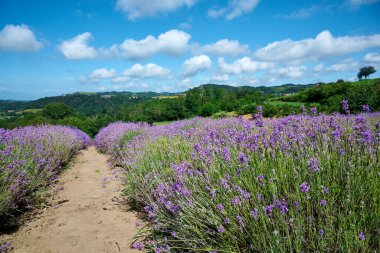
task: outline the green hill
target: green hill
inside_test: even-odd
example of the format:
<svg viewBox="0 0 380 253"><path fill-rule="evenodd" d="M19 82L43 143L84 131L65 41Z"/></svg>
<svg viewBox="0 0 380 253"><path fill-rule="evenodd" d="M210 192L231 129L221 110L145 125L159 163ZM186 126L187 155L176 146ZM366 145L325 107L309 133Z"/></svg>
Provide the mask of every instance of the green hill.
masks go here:
<svg viewBox="0 0 380 253"><path fill-rule="evenodd" d="M244 86L237 87L225 85L206 84L190 89L184 93L126 92L103 92L97 93L81 92L52 97L47 97L32 101L0 101L0 128L10 128L32 124L53 123L77 126L91 135L95 134L99 128L111 122L118 121L142 121L151 123L177 120L197 116L206 116L222 117L230 115L247 114L255 113L257 105L263 105L265 117L278 117L300 112L300 106L317 107L319 111L330 113L334 111L340 111L341 102L344 98L349 100L351 112L360 112L361 105L368 104L375 111L380 110L380 78L355 82L340 82L324 84L320 83L304 85L286 84L279 86L268 87L262 86L258 87ZM58 112L48 112L54 109Z"/></svg>

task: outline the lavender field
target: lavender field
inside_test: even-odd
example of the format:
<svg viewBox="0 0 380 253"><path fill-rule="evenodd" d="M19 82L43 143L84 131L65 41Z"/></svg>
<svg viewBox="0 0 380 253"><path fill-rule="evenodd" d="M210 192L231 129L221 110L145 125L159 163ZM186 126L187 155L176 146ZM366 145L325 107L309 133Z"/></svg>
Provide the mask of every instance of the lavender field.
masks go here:
<svg viewBox="0 0 380 253"><path fill-rule="evenodd" d="M102 129L95 139L95 143L99 150L109 154L112 167L121 167L124 174L125 192L134 208L144 213L145 221L135 238L133 248L150 252L379 252L380 168L380 113L368 113L368 108L362 108L367 112L357 115L349 115L347 102L342 104L347 114L322 115L314 109L307 113L274 119L263 119L260 106L252 120L233 118L214 120L203 118L196 118L156 127L130 123L116 123Z"/></svg>
<svg viewBox="0 0 380 253"><path fill-rule="evenodd" d="M50 125L43 125L18 128L11 130L0 129L0 230L17 224L17 215L28 209L33 209L36 204L44 199L45 191L57 177L59 173L78 152L80 150L90 145L91 139L84 133L76 128Z"/></svg>

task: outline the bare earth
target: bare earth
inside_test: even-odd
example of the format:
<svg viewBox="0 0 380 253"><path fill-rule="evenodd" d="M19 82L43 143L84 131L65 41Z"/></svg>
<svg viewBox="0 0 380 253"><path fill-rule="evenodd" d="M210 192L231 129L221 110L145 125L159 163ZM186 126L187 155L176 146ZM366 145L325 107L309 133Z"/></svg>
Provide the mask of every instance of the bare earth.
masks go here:
<svg viewBox="0 0 380 253"><path fill-rule="evenodd" d="M119 201L121 199L120 192L122 186L120 182L107 166L107 156L98 153L94 147L90 147L78 156L74 165L62 174L59 181L63 183L63 189L57 193L52 201L53 206L46 209L37 217L20 228L12 237L14 252L21 253L71 253L136 252L129 247L135 231L136 214L128 211Z"/></svg>

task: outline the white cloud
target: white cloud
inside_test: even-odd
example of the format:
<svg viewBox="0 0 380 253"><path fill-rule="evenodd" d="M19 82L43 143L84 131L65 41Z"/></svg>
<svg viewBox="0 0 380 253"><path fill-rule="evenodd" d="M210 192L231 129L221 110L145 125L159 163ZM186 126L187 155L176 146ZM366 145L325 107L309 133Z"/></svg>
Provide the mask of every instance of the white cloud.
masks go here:
<svg viewBox="0 0 380 253"><path fill-rule="evenodd" d="M195 85L192 79L188 78L186 78L181 80L180 80L178 85L180 86L178 87L187 88L191 88L195 87Z"/></svg>
<svg viewBox="0 0 380 253"><path fill-rule="evenodd" d="M147 58L157 53L161 53L172 56L176 56L181 54L186 51L189 47L188 43L191 37L188 33L178 30L170 30L161 34L157 38L149 34L145 39L139 40L127 39L120 45L115 44L108 48L95 48L87 44L92 38L91 33L87 32L80 34L73 38L62 42L58 47L58 48L67 59L89 59L98 57L109 58L119 57L121 56L131 60L137 60Z"/></svg>
<svg viewBox="0 0 380 253"><path fill-rule="evenodd" d="M146 58L156 53L162 53L174 56L182 54L188 47L188 43L191 37L188 33L178 30L171 30L161 34L156 39L154 36L150 35L143 39L142 40L126 39L120 46L123 56L129 59L141 59Z"/></svg>
<svg viewBox="0 0 380 253"><path fill-rule="evenodd" d="M133 65L131 68L127 69L123 72L124 76L135 78L143 78L158 77L162 77L167 76L170 72L171 71L156 64L150 63L145 65L137 64Z"/></svg>
<svg viewBox="0 0 380 253"><path fill-rule="evenodd" d="M184 62L182 67L183 71L182 70L183 75L188 76L193 76L197 74L198 72L206 70L212 67L212 62L208 55L201 55L199 56L195 56L189 59Z"/></svg>
<svg viewBox="0 0 380 253"><path fill-rule="evenodd" d="M159 0L161 1L153 0L117 0L116 4L116 8L124 12L128 17L128 19L132 20L143 17L150 16L154 16L160 13L170 12L180 8L184 6L190 7L198 1L196 0Z"/></svg>
<svg viewBox="0 0 380 253"><path fill-rule="evenodd" d="M221 56L229 55L234 56L240 54L246 53L250 50L249 49L248 45L243 45L238 42L240 41L234 40L223 39L211 44L209 44L205 45L199 49L197 50L204 53L209 53L214 55Z"/></svg>
<svg viewBox="0 0 380 253"><path fill-rule="evenodd" d="M124 71L123 74L125 77L134 78L145 78L160 77L164 77L170 74L170 70L162 67L158 65L151 63L145 64L147 65L136 64L129 68Z"/></svg>
<svg viewBox="0 0 380 253"><path fill-rule="evenodd" d="M347 53L358 52L373 47L380 47L380 34L369 36L353 36L333 37L331 33L327 30L318 34L315 39L311 38L298 41L294 41L289 39L281 41L278 41L271 43L265 47L258 50L253 54L260 59L270 61L289 61L296 60L319 59L325 58L329 56L346 54Z"/></svg>
<svg viewBox="0 0 380 253"><path fill-rule="evenodd" d="M115 76L116 74L116 70L114 69L109 69L109 70L104 68L94 70L91 74L90 72L89 76L90 78L97 79L102 79L111 78Z"/></svg>
<svg viewBox="0 0 380 253"><path fill-rule="evenodd" d="M228 5L227 7L217 8L213 8L208 11L208 15L213 18L219 17L221 16L225 16L227 20L231 20L238 17L251 12L257 6L260 1L261 0L230 0Z"/></svg>
<svg viewBox="0 0 380 253"><path fill-rule="evenodd" d="M335 72L352 71L357 71L359 66L358 62L353 60L354 59L347 59L339 63L334 64L326 68L327 71L331 72Z"/></svg>
<svg viewBox="0 0 380 253"><path fill-rule="evenodd" d="M0 51L11 51L26 52L30 52L37 51L42 48L43 44L37 40L35 34L30 29L27 25L21 24L23 25L15 25L9 24L4 27L0 32Z"/></svg>
<svg viewBox="0 0 380 253"><path fill-rule="evenodd" d="M80 34L73 38L62 42L58 47L58 48L66 58L71 59L89 59L97 57L98 54L95 48L93 47L88 46L88 42L92 37L91 33L87 32Z"/></svg>
<svg viewBox="0 0 380 253"><path fill-rule="evenodd" d="M111 81L114 83L123 83L131 80L131 78L127 76L120 76L113 78Z"/></svg>
<svg viewBox="0 0 380 253"><path fill-rule="evenodd" d="M230 79L228 74L221 74L219 75L215 75L211 76L210 80L216 82L225 82L230 80Z"/></svg>
<svg viewBox="0 0 380 253"><path fill-rule="evenodd" d="M290 66L275 68L270 70L269 73L272 74L273 74L278 77L285 78L289 78L294 79L299 78L303 76L307 68L307 67L302 65L300 66Z"/></svg>
<svg viewBox="0 0 380 253"><path fill-rule="evenodd" d="M145 83L134 82L130 82L127 84L120 84L114 85L113 84L112 89L117 90L132 90L130 89L137 90L147 90L149 87L149 85Z"/></svg>
<svg viewBox="0 0 380 253"><path fill-rule="evenodd" d="M79 83L84 84L98 84L102 79L106 79L114 77L116 74L116 70L114 69L99 68L101 69L96 69L86 76L82 76L78 78Z"/></svg>
<svg viewBox="0 0 380 253"><path fill-rule="evenodd" d="M275 66L273 63L266 62L254 61L247 57L244 57L234 61L233 63L229 64L225 62L224 58L219 58L218 61L220 72L226 74L233 74L250 73L265 70L271 68Z"/></svg>
<svg viewBox="0 0 380 253"><path fill-rule="evenodd" d="M364 61L369 62L377 63L378 61L380 64L380 53L369 53L364 56Z"/></svg>

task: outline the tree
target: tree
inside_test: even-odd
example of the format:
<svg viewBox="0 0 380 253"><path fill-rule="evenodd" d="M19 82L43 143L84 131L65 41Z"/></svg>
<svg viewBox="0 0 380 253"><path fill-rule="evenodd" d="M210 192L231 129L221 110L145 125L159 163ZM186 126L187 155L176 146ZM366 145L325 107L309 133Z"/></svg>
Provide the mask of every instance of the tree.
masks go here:
<svg viewBox="0 0 380 253"><path fill-rule="evenodd" d="M47 117L48 118L56 120L65 118L66 117L71 116L75 114L75 112L73 108L62 103L53 102L46 105L42 111L43 116Z"/></svg>
<svg viewBox="0 0 380 253"><path fill-rule="evenodd" d="M358 72L357 76L361 81L362 77L365 77L366 80L368 76L376 72L376 71L373 66L365 66L367 67L363 67L359 70L359 74Z"/></svg>

